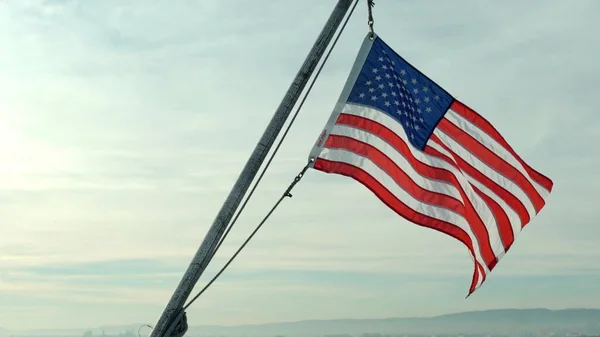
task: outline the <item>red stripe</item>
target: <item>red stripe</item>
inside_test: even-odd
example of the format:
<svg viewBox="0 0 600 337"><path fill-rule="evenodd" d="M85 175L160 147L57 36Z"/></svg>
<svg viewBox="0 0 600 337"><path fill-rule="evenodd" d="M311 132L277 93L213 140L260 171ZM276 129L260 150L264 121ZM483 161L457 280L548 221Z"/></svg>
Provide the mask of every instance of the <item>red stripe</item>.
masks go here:
<svg viewBox="0 0 600 337"><path fill-rule="evenodd" d="M323 147L334 149L344 149L366 158L370 160L387 174L403 189L417 200L426 204L432 205L448 209L460 215L466 219L466 213L464 205L458 200L453 197L424 189L414 181L398 166L385 154L370 144L362 142L350 137L335 135L331 134Z"/></svg>
<svg viewBox="0 0 600 337"><path fill-rule="evenodd" d="M420 226L430 228L455 238L466 246L473 257L475 256L473 244L467 233L456 225L418 213L403 203L373 177L363 170L358 167L345 163L329 161L318 157L314 165L314 169L329 173L334 173L353 178L359 182L374 193L381 201L398 214L407 220ZM474 291L478 282L478 270L483 270L478 261L474 259L474 269L469 294ZM481 275L485 278L485 274L481 272Z"/></svg>
<svg viewBox="0 0 600 337"><path fill-rule="evenodd" d="M501 186L496 183L480 172L449 149L446 145L442 143L436 135L432 134L430 139L434 141L452 155L452 159L433 148L428 145L425 149L425 153L441 158L454 165L460 170L466 173L478 181L496 194L508 204L518 215L522 223L522 227L530 221L530 217L526 209L519 199L517 198Z"/></svg>
<svg viewBox="0 0 600 337"><path fill-rule="evenodd" d="M491 137L513 155L523 166L531 178L535 180L539 184L545 188L548 192L552 192L553 184L552 180L530 167L527 163L523 161L495 128L483 117L460 101L455 100L450 109L452 110L468 121L475 125Z"/></svg>
<svg viewBox="0 0 600 337"><path fill-rule="evenodd" d="M478 158L485 164L519 186L521 190L523 190L534 207L537 214L543 207L545 202L528 179L521 172L505 161L470 135L460 128L446 119L442 119L438 124L438 128L447 135L452 138L461 145L475 157Z"/></svg>
<svg viewBox="0 0 600 337"><path fill-rule="evenodd" d="M494 200L475 186L471 185L476 193L485 201L491 210L495 218L503 245L504 250L506 253L514 241L515 236L514 235L510 221L506 213L500 205Z"/></svg>
<svg viewBox="0 0 600 337"><path fill-rule="evenodd" d="M445 169L432 166L422 162L415 158L407 145L402 138L386 127L370 119L358 116L345 114L340 114L336 124L339 125L344 125L363 130L376 135L398 151L420 175L430 179L440 180L448 183L454 186L462 192L461 186L452 172Z"/></svg>
<svg viewBox="0 0 600 337"><path fill-rule="evenodd" d="M455 210L466 219L473 231L481 249L482 256L486 264L489 268L497 263L497 259L491 247L489 236L489 232L453 173L446 170L426 165L414 157L403 139L385 126L370 119L358 116L345 114L340 114L336 123L339 125L345 125L366 131L377 136L389 144L404 157L418 173L427 178L434 180L443 180L450 183L457 188L465 204L460 203L460 212L456 209L452 207L457 200L448 196L425 190L420 193L434 193L439 196L447 197L452 204L447 204L443 202L445 200L438 200L438 205ZM390 164L377 161L370 157L368 152L358 148L350 148L345 142L359 142L350 138L344 137L344 142L337 142L335 147L344 148L361 155L370 158L374 162L400 185L407 191L411 191L416 184L390 160ZM411 186L406 186L400 182L404 179L411 182ZM397 170L393 172L387 168L393 165ZM408 192L416 198L420 199L418 195ZM334 139L339 136L330 135L330 139ZM324 147L332 147L328 142ZM374 151L381 152L369 145ZM396 174L404 176L401 178L396 176Z"/></svg>

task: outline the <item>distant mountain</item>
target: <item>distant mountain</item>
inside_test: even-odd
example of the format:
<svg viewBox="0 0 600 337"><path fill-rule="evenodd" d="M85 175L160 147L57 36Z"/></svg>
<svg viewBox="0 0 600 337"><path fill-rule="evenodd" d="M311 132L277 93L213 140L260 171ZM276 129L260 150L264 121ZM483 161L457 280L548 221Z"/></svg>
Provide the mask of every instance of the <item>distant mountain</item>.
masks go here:
<svg viewBox="0 0 600 337"><path fill-rule="evenodd" d="M516 334L537 333L546 331L562 334L570 332L592 335L600 335L600 309L573 309L559 310L537 309L502 309L459 313L430 317L420 317L373 319L307 320L303 321L234 326L190 326L187 336L268 337L283 335L287 337L320 336L339 334L359 335L364 333L399 334L472 334L476 333L509 335ZM137 329L143 324L132 324L120 326L107 326L89 329L31 331L16 333L12 331L11 336L40 335L82 336L86 330L91 330L95 336L100 336L103 330L110 335L131 331L137 335ZM0 337L7 337L2 335L2 330L0 330ZM147 335L147 331L143 330L143 335Z"/></svg>
<svg viewBox="0 0 600 337"><path fill-rule="evenodd" d="M371 333L394 334L435 334L452 333L456 334L483 333L496 333L509 334L545 331L560 332L578 332L586 334L600 334L600 309L572 309L564 310L530 309L503 309L460 313L431 317L367 319L316 320L226 327L218 326L198 326L190 327L189 331L190 335L218 335L223 336L246 335L284 335L293 336L339 334L354 334Z"/></svg>

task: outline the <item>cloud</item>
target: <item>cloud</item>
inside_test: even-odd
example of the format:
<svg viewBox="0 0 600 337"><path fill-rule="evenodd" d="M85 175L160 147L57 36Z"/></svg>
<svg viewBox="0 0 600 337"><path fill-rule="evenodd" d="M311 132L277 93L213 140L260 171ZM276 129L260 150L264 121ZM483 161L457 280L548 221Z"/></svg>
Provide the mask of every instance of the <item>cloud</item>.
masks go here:
<svg viewBox="0 0 600 337"><path fill-rule="evenodd" d="M170 3L153 2L8 0L0 3L0 46L11 46L0 51L0 174L0 326L29 327L33 316L38 327L72 327L74 316L83 326L154 320L166 302L327 17L334 3L256 3L236 0ZM462 300L473 268L465 248L451 239L401 220L361 186L349 179L310 171L255 238L190 315L192 322L240 323L317 318L424 315L486 307L594 306L598 281L596 238L600 233L594 202L600 179L591 174L600 163L593 153L599 139L594 90L599 84L597 61L600 50L593 42L598 4L592 0L572 3L478 2L431 5L402 1L377 5L375 31L401 54L460 99L487 117L530 164L553 178L556 186L547 208L526 228L482 289L466 302ZM253 200L204 277L209 278L237 248L304 165L307 155L339 94L366 29L364 9L358 9Z"/></svg>

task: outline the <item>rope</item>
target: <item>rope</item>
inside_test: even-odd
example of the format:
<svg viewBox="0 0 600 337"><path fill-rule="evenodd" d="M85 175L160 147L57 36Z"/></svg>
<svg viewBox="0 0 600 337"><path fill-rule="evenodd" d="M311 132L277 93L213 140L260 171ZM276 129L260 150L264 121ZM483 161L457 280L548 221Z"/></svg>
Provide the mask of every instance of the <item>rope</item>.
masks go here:
<svg viewBox="0 0 600 337"><path fill-rule="evenodd" d="M294 114L282 136L254 185L224 234L220 241L213 252L211 259L233 227L267 170L296 119L307 98L329 58L357 5L360 0L356 0L336 37L312 80ZM309 162L295 178L291 185L287 189L273 207L241 246L220 270L188 303L184 306L183 310L187 309L192 303L208 289L233 261L254 235L262 226L283 200L286 197L291 197L291 190L300 180L313 161L312 158Z"/></svg>
<svg viewBox="0 0 600 337"><path fill-rule="evenodd" d="M312 80L294 114L282 136L254 185L224 234L222 238L211 255L211 259L222 244L234 225L252 196L282 144L296 119L299 113L331 54L345 28L357 5L359 0L356 1L333 42L331 47L325 57ZM267 215L250 235L239 249L234 254L215 276L211 279L207 285L184 306L184 310L188 308L202 293L204 293L225 270L254 235L283 200L287 196L291 197L290 193L293 188L302 177L312 162L310 160L299 175L295 177L294 182L290 185L286 191Z"/></svg>
<svg viewBox="0 0 600 337"><path fill-rule="evenodd" d="M198 298L206 291L227 268L244 248L268 219L272 215L276 209L286 197L292 197L291 191L297 183L301 180L305 173L314 161L312 158L305 166L299 174L295 177L293 181L266 215L263 219L238 249L227 262L220 270L199 293L194 296L191 301L182 308L185 310Z"/></svg>
<svg viewBox="0 0 600 337"><path fill-rule="evenodd" d="M165 335L171 337L183 337L188 328L187 322L187 318L185 310L199 298L217 279L228 267L245 247L273 213L276 209L286 197L292 197L291 191L302 178L308 169L315 160L311 158L301 171L295 178L278 200L258 225L226 263L212 279L180 310L168 329Z"/></svg>
<svg viewBox="0 0 600 337"><path fill-rule="evenodd" d="M256 181L242 204L223 235L221 239L215 248L211 256L209 262L213 258L217 251L220 247L243 211L261 181L288 133L290 130L313 87L322 70L345 28L357 5L360 0L356 0L356 1L336 37L331 47L325 57L323 62L322 62L296 110L283 134L281 138Z"/></svg>
<svg viewBox="0 0 600 337"><path fill-rule="evenodd" d="M209 257L209 263L221 246L240 216L261 181L290 130L306 100L329 58L338 41L346 27L360 0L356 0L335 38L323 61L314 76L282 136L250 191L234 217L228 226L221 239ZM292 197L291 191L302 178L314 161L313 157L309 161L295 178L282 195L266 215L244 242L230 258L227 262L211 280L181 309L171 324L165 336L174 337L182 337L185 333L187 329L187 322L185 310L191 306L218 278L223 273L259 230L286 197ZM367 0L370 4L373 0ZM147 326L153 329L151 325L145 325Z"/></svg>

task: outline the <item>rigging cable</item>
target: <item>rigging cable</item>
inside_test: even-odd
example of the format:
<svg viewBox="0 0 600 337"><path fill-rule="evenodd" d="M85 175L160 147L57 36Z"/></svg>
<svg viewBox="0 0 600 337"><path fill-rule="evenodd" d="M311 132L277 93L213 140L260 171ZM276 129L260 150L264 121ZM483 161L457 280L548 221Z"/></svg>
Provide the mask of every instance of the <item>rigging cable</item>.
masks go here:
<svg viewBox="0 0 600 337"><path fill-rule="evenodd" d="M337 35L324 59L312 80L307 90L282 136L258 178L241 207L226 230L222 238L216 247L212 254L211 259L222 244L224 240L231 230L263 177L291 128L313 87L345 28L357 5L360 0L356 0ZM182 309L185 310L200 296L208 289L233 261L241 251L271 215L283 200L287 197L291 197L291 189L298 183L312 163L312 158L305 166L280 198L255 229L221 269Z"/></svg>
<svg viewBox="0 0 600 337"><path fill-rule="evenodd" d="M234 217L228 226L219 242L212 252L209 258L209 263L228 235L241 214L261 181L290 130L306 100L323 69L337 43L354 12L360 0L356 0L335 38L305 93L282 136L250 191ZM228 267L254 236L262 226L286 197L292 197L291 191L302 178L315 159L311 158L274 205L253 231L219 271L179 312L173 320L166 334L168 337L183 336L187 330L187 322L185 310L191 306L218 278ZM372 16L369 9L369 25L372 33ZM372 0L367 0L370 8ZM152 329L152 326L146 325Z"/></svg>
<svg viewBox="0 0 600 337"><path fill-rule="evenodd" d="M282 136L259 176L242 204L223 235L221 239L213 251L209 261L213 258L217 251L220 247L243 211L255 191L265 174L291 128L313 87L332 51L338 41L357 5L360 0L356 0L340 30L334 40L332 45L312 80L289 123ZM370 2L373 0L366 0Z"/></svg>

